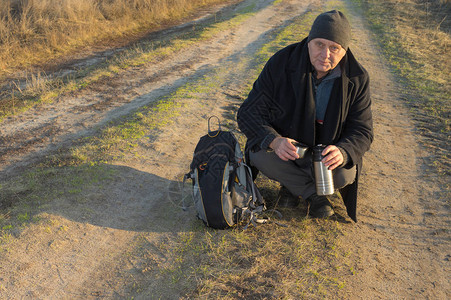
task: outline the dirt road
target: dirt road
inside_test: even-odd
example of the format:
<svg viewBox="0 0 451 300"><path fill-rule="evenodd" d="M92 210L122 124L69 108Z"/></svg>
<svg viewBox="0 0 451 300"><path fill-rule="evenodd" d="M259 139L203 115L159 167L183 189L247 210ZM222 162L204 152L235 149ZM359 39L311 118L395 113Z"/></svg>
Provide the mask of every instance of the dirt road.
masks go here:
<svg viewBox="0 0 451 300"><path fill-rule="evenodd" d="M0 167L2 180L24 171L30 164L38 161L62 146L68 146L77 138L88 136L105 124L169 94L187 83L214 84L216 88L195 101L186 99L182 114L175 117L176 122L149 138L149 145L140 146L140 157L129 158L107 167L113 179L100 179L98 189L86 189L72 201L55 198L44 206L39 217L43 220L23 230L1 255L0 274L0 299L60 299L113 298L179 298L179 291L161 290L157 283L146 281L146 286L135 287L146 269L133 253L144 251L156 260L164 256L164 250L150 247L156 241L168 241L187 230L190 221L182 211L167 211L169 188L180 180L180 174L186 173L193 149L199 137L205 133L205 117L215 114L231 121L241 99L239 92L255 52L263 45L272 30L288 24L291 19L321 5L320 1L284 1L274 6L270 0L246 0L221 11L224 15L245 9L255 12L239 26L223 30L210 40L191 45L159 62L133 68L80 91L59 97L56 102L39 106L19 115L8 118L1 125ZM342 298L395 299L451 299L450 278L451 245L449 231L449 210L444 199L438 198L434 174L424 168L423 158L428 155L419 147L420 136L416 135L409 110L400 99L397 85L359 15L352 13L353 39L351 47L359 60L370 72L376 138L371 150L365 157L359 204L359 223L344 223L342 245L351 253L355 274L344 279L346 285L338 297Z"/></svg>

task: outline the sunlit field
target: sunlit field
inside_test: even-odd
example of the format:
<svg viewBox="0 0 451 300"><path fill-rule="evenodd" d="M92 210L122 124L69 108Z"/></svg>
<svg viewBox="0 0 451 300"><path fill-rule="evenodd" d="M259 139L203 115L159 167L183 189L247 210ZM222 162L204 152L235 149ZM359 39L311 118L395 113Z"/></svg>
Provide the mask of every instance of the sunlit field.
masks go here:
<svg viewBox="0 0 451 300"><path fill-rule="evenodd" d="M38 63L44 63L51 59L73 51L78 48L96 43L101 40L112 39L141 32L160 25L165 22L181 18L201 7L213 3L227 2L223 0L0 0L0 75Z"/></svg>

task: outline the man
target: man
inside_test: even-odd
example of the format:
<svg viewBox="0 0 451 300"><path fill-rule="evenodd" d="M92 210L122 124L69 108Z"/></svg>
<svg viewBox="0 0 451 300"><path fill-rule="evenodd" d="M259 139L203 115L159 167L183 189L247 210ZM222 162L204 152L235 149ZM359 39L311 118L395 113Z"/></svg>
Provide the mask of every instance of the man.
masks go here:
<svg viewBox="0 0 451 300"><path fill-rule="evenodd" d="M309 214L314 217L324 218L335 214L328 197L317 195L312 170L311 152L300 159L292 142L299 142L312 147L319 144L327 145L323 152L323 162L333 173L334 186L341 194L350 217L356 222L357 185L362 163L362 156L368 150L373 139L372 116L368 73L356 60L349 49L351 30L348 20L341 12L334 10L319 15L315 20L307 38L300 42L284 48L271 57L260 74L247 98L239 109L237 117L239 128L247 136L246 157L251 166L270 178L279 181L294 197L305 199L309 206Z"/></svg>

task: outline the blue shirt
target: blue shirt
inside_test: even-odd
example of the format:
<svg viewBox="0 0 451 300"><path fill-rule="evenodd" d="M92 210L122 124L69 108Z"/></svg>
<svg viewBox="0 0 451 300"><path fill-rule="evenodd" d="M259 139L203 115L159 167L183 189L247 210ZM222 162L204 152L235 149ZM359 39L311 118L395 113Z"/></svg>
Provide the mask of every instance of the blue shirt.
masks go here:
<svg viewBox="0 0 451 300"><path fill-rule="evenodd" d="M335 68L324 77L320 79L315 79L315 74L312 76L313 80L313 84L315 93L314 94L316 110L316 121L322 124L324 120L324 117L326 112L330 97L332 88L333 87L334 79L341 77L341 70L338 64L336 68Z"/></svg>

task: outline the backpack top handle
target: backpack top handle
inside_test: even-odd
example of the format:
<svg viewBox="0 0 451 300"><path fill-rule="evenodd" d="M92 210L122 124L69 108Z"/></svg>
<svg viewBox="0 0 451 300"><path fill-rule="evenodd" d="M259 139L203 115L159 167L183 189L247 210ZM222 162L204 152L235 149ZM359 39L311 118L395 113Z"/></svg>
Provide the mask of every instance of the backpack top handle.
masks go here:
<svg viewBox="0 0 451 300"><path fill-rule="evenodd" d="M220 119L216 116L212 116L208 118L208 136L214 138L212 137L216 137L220 133L221 129ZM210 123L212 118L216 118L217 119L218 127L217 131L211 131L211 125Z"/></svg>

